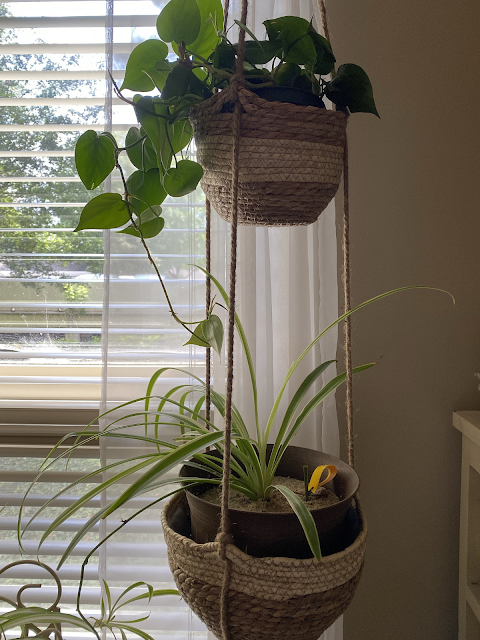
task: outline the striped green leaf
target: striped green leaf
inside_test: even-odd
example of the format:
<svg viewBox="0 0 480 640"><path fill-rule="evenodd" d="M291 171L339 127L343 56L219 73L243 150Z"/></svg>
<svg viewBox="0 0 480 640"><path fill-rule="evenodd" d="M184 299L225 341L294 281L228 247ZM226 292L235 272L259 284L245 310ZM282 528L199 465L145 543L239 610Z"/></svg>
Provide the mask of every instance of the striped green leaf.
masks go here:
<svg viewBox="0 0 480 640"><path fill-rule="evenodd" d="M298 518L303 529L312 552L315 558L319 561L321 561L322 557L317 529L313 517L300 497L294 493L291 489L281 485L275 485L274 488L281 492L287 500Z"/></svg>

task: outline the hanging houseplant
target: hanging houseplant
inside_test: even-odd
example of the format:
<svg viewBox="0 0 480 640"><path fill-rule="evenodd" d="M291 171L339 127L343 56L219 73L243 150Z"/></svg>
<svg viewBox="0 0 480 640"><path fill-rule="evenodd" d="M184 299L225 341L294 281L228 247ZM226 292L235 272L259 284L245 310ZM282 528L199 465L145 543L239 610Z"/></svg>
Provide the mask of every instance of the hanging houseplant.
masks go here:
<svg viewBox="0 0 480 640"><path fill-rule="evenodd" d="M264 21L267 39L259 40L248 30L252 39L246 42L245 60L238 70L237 45L231 42L223 23L221 0L170 0L158 17L157 28L160 39L149 39L136 46L128 60L123 84L117 91L118 96L134 108L140 126L130 128L122 147L110 133L85 132L78 140L75 152L77 170L86 188L96 189L115 168L120 169L124 184L124 195L104 193L93 198L83 209L77 229L126 227L120 232L150 238L160 233L164 226L161 205L166 196L182 197L195 189L201 179L204 191L222 217L230 221L233 118L234 102L230 82L240 70L244 77L238 95L243 111L239 177L238 222L242 224L295 225L313 223L337 191L342 171L348 112L367 112L377 114L370 79L361 67L347 62L334 71L335 59L329 42L315 30L311 22L293 15ZM195 136L199 164L181 154ZM128 177L118 161L124 151L136 170ZM129 99L127 91L148 93L159 90L160 96L136 94ZM339 110L325 109L324 98L331 100ZM177 54L168 53L171 46ZM242 31L247 28L237 21Z"/></svg>
<svg viewBox="0 0 480 640"><path fill-rule="evenodd" d="M110 132L87 131L78 138L75 150L76 169L85 187L90 191L98 188L113 171L119 171L124 193L102 193L92 198L82 210L76 231L88 229L110 229L139 238L160 282L173 319L183 326L189 336L188 344L215 348L218 317L207 318L194 328L180 318L173 307L159 269L145 241L160 234L165 226L161 205L167 197L182 198L196 189L201 179L205 192L222 217L230 221L234 104L242 105L241 143L238 156L237 220L240 224L295 225L313 223L337 191L342 171L345 145L345 130L349 112L377 113L370 81L364 70L355 64L343 64L334 72L335 59L329 41L316 31L311 22L292 15L265 21L267 39L258 41L242 22L236 21L243 38L247 30L252 39L246 42L243 62L238 62L238 45L229 41L221 0L169 0L157 19L158 39L148 39L136 46L127 62L124 81L119 89L112 80L118 96L134 108L139 126L130 128L121 147ZM195 135L199 164L186 152ZM136 94L130 98L125 95L127 91L148 93L159 90L160 96ZM332 101L339 110L326 110L323 97ZM122 163L126 153L135 170L128 175L129 166Z"/></svg>
<svg viewBox="0 0 480 640"><path fill-rule="evenodd" d="M243 165L242 146L252 130L253 149L278 136L299 113L296 138L290 133L283 145L286 154L296 140L306 149L312 135L304 123L310 120L326 134L303 157L328 147L326 170L320 160L316 170L328 177L316 195L307 197L308 208L323 208L336 191L344 157L344 134L348 110L376 113L371 87L365 72L355 65L343 65L331 82L320 77L333 71L334 58L328 41L315 32L311 24L293 16L265 22L268 40L245 43L246 5L244 0L239 46L230 43L224 30L218 36L221 8L217 0L170 0L156 23L162 41L146 41L130 55L122 90L147 91L161 89L162 97L136 96L132 99L141 127L130 130L124 147L119 147L110 134L86 133L76 145L77 166L85 186L97 187L115 166L120 170L126 194L101 194L85 206L77 229L129 227L121 230L145 241L162 230L161 203L166 196L183 196L194 189L204 173L199 165L186 157L171 166L174 155L187 146L192 136L191 117L205 171L205 188L223 216L232 221L232 264L229 297L211 275L227 306L229 314L227 388L225 396L210 389L209 376L192 387L178 386L159 399L158 409L151 410L154 383L167 368L155 373L147 391L145 411L129 416L145 422L145 435L127 435L155 445L156 451L121 462L132 463L118 473L117 461L81 479L105 472L108 478L58 516L45 532L42 541L86 503L108 487L140 474L120 496L93 514L70 543L59 564L63 563L88 530L133 498L180 481L188 490L202 484L223 484L220 533L215 542L199 543L188 537L190 523L183 490L168 503L162 515L170 565L182 596L218 638L237 640L281 640L291 636L303 640L315 640L348 606L360 577L365 548L366 524L357 498L354 512L348 509L352 495L347 495L347 511L354 519L348 525L353 536L337 552L322 558L315 519L296 494L273 479L291 442L309 413L331 392L347 378L347 397L352 374L373 365L353 369L347 360L347 372L336 377L301 408L307 393L329 363L324 363L311 372L293 396L271 450L268 441L284 390L301 360L331 326L316 338L289 370L264 430L256 421L257 438L251 436L232 401L233 357L233 330L235 322L248 361L256 403L253 367L246 339L235 312L236 223L266 224L262 216L280 183L286 183L294 164L286 165L284 180L273 181L272 193L264 186L263 161L256 167ZM254 501L277 490L285 496L300 523L313 558L255 557L234 546L228 524L228 489L235 488ZM221 349L223 333L209 303L208 317L192 333L191 343ZM267 224L308 224L320 214L284 217L277 210L292 204L287 187L276 200L277 213ZM99 433L87 430L78 435L85 444L100 437L122 437L122 426L115 420ZM224 144L232 160L221 168L223 182L216 183L208 165ZM226 421L222 431L200 412L209 395L212 403ZM174 421L180 432L174 444L160 439L159 428ZM199 472L196 476L164 477L181 462ZM137 169L127 180L118 159L124 149ZM350 310L348 299L345 312L332 327L358 309L393 292L388 292ZM326 95L344 111L328 111L318 102ZM168 61L166 42L171 42L178 55L177 62ZM223 462L223 469L206 449L213 446ZM262 190L268 202L255 210ZM286 87L290 93L286 102L277 100ZM201 392L193 407L189 401L192 392ZM293 181L296 196L305 182ZM260 193L248 196L249 181ZM267 155L281 154L266 143ZM260 66L273 59L271 71ZM220 129L208 128L218 118ZM40 473L47 471L51 464L49 458ZM327 166L333 156L336 160L331 171ZM322 200L322 189L332 191ZM281 118L276 109L289 113ZM33 519L51 504L47 502ZM242 179L251 172L254 180ZM66 486L53 499L69 490ZM83 446L79 439L72 447Z"/></svg>
<svg viewBox="0 0 480 640"><path fill-rule="evenodd" d="M302 640L314 640L345 610L352 598L359 580L363 563L367 530L360 506L349 508L359 480L353 470L346 484L333 487L340 499L342 511L331 530L330 524L306 509L298 495L279 483L275 476L282 471L281 464L291 465L291 454L301 457L294 474L306 463L312 468L317 464L317 452L299 449L289 445L312 411L346 379L346 372L337 375L307 401L308 394L332 361L324 362L307 375L294 394L284 413L279 415L281 401L295 371L326 332L360 309L393 293L417 287L405 287L378 296L359 305L340 317L318 335L291 366L277 397L266 425L262 428L256 417L256 436L251 436L238 409L232 405L232 429L230 486L253 500L265 498L277 491L284 495L292 508L292 514L265 514L274 520L285 515L302 524L297 528L301 541L298 553L298 536L284 539L284 527L275 530L276 541L259 557L244 552L255 542L256 532L243 532L238 544L226 544L225 556L219 556L219 541L200 543L191 538L191 525L185 490L177 487L167 495L176 494L162 512L162 523L172 572L182 597L218 638L222 638L219 600L224 582L225 560L231 568L228 614L232 640L282 640L291 635ZM217 487L226 479L218 458L225 462L226 432L202 416L207 384L189 372L167 367L157 371L149 383L143 411L135 411L133 405L139 400L132 400L99 416L110 423L100 431L88 427L80 432L66 435L52 450L24 499L40 478L62 457L68 458L73 450L99 439L129 438L133 443L153 445L153 451L105 465L62 488L35 513L24 528L24 532L57 500L79 484L90 483L97 476L103 479L60 513L43 533L39 547L68 519L73 517L95 498L114 485L122 491L120 495L94 511L71 540L59 563L60 569L82 539L102 519L124 507L129 501L157 489L182 484L189 492L207 483ZM163 374L173 369L194 377L196 384L175 386L162 397L154 393L155 384ZM254 403L254 415L258 416L255 371L243 328L237 316L237 332L247 360ZM226 415L226 396L211 389L211 402L222 417ZM149 504L131 516L106 537L111 537L146 509L158 503L159 497L151 497ZM178 434L173 443L163 440L161 428L177 426ZM322 464L334 464L342 474L342 462L328 455L318 460ZM273 445L267 445L276 417L281 424ZM210 276L230 310L229 297L216 279ZM285 545L297 548L281 557L272 555ZM171 472L183 463L188 473L172 476ZM105 540L100 541L83 561L82 572L91 556ZM323 551L330 554L322 557L321 542L325 531L328 535ZM370 368L372 363L352 369L354 374ZM19 512L19 534L23 515L23 505ZM218 512L214 516L214 529L218 524ZM74 436L74 445L64 447ZM130 407L133 411L125 416L125 409ZM128 431L132 426L138 429L132 433ZM211 477L204 477L207 468Z"/></svg>

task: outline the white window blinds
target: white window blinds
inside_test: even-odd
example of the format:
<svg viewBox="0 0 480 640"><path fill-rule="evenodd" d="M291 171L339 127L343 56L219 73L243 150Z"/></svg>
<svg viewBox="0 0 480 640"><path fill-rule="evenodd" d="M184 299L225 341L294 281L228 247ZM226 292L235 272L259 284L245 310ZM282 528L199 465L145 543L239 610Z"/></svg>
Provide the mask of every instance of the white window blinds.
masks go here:
<svg viewBox="0 0 480 640"><path fill-rule="evenodd" d="M34 1L30 0L0 3L0 367L1 397L10 399L41 398L88 400L100 399L102 315L105 282L103 235L101 231L73 232L83 205L104 188L87 193L75 172L74 147L77 136L86 129L104 130L106 112L105 98L105 0ZM184 366L201 360L204 354L181 347L186 340L185 332L173 321L152 270L144 258L140 242L112 233L110 260L109 373L112 378L125 379L126 368L141 385L159 362ZM190 264L203 263L204 213L200 195L191 195L179 203L164 202L165 230L149 244L180 315L189 321L202 314L204 280ZM155 35L156 16L165 3L157 0L115 0L113 20L113 78L121 83L128 55L137 42ZM121 144L129 127L136 124L132 108L115 97L111 100L113 132ZM112 189L121 191L119 176L112 176ZM122 161L128 173L132 168L125 157Z"/></svg>
<svg viewBox="0 0 480 640"><path fill-rule="evenodd" d="M60 435L79 429L95 417L95 412L83 410L28 411L3 409L0 413L0 568L19 559L36 559L42 534L54 519L87 490L91 490L101 480L101 476L93 477L70 492L57 498L28 528L23 538L24 554L20 553L17 538L17 516L24 494L36 476L40 465ZM113 598L117 598L126 587L142 580L159 589L174 589L175 585L168 565L166 549L158 516L163 505L161 501L155 509L147 510L92 556L86 568L81 603L83 615L99 615L100 593L100 578L106 579ZM130 620L150 612L148 619L137 625L156 639L187 640L206 638L206 631L177 595L155 598L151 603L128 608L124 612ZM22 522L24 528L35 512L67 484L100 467L99 447L89 445L78 449L67 465L65 459L56 463L33 488L25 501ZM150 496L134 499L105 526L97 526L79 543L58 573L62 586L62 595L59 606L63 613L75 612L81 566L85 557L106 533L116 528L126 519L151 501ZM26 589L21 597L26 606L38 605L49 607L58 593L54 581L40 568L30 565L21 565L0 576L0 597L15 601L19 588L25 584L42 583L41 589ZM81 511L65 521L40 548L40 559L54 569L75 534L100 504L102 496L90 500ZM74 629L64 628L64 638L75 640L89 637ZM123 451L109 449L109 458L117 460L123 456ZM0 611L10 609L9 605L1 601ZM133 596L142 593L142 588L132 591Z"/></svg>
<svg viewBox="0 0 480 640"><path fill-rule="evenodd" d="M142 396L150 373L164 364L185 367L198 363L202 371L204 351L182 346L188 337L171 318L168 307L138 241L123 235L89 231L73 234L83 204L103 190L87 192L75 174L74 143L80 133L91 128L102 132L110 105L105 105L105 0L31 1L0 3L0 302L0 395L19 405L28 398L37 406L75 400L77 406L100 399L102 363L108 364L108 399ZM149 243L176 309L185 321L203 317L204 279L191 263L204 264L204 206L199 193L175 203L164 202L165 230ZM108 546L108 569L96 560L89 565L84 603L94 611L99 602L98 567L115 593L136 580L144 580L159 588L173 587L157 513L147 514ZM62 432L53 419L12 423L0 417L3 423L1 497L7 507L0 515L1 562L6 563L19 557L13 525L20 498L48 449L46 441L41 447L36 435ZM155 21L164 2L145 0L115 0L113 22L113 78L121 83L128 55L138 41L156 36ZM186 640L206 637L206 633L179 599L170 597L158 600L144 628L159 638ZM29 500L28 509L34 511L67 480L99 463L96 449L73 461L70 478L61 467L47 476ZM81 559L98 538L98 530L84 540L60 574L66 588L62 606L72 607ZM55 564L82 518L69 520L46 544L42 558ZM121 143L135 120L132 108L113 97L111 130ZM34 553L42 531L71 497L62 497L27 536L28 553ZM17 569L16 584L32 576L27 569ZM0 593L13 593L12 584L4 580ZM120 191L119 176L112 176L112 189ZM38 592L24 600L39 603ZM140 505L131 503L122 518ZM79 414L75 422L82 427L86 421ZM127 174L132 168L122 158ZM11 434L21 434L21 442Z"/></svg>

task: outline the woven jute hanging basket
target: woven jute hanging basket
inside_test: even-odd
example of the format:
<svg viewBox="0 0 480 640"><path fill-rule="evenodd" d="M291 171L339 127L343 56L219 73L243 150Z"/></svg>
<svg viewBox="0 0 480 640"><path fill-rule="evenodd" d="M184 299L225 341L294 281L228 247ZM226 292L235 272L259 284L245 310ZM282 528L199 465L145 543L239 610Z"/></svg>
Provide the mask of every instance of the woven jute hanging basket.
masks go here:
<svg viewBox="0 0 480 640"><path fill-rule="evenodd" d="M239 164L238 223L260 226L305 225L313 223L332 199L337 191L341 178L346 135L347 116L342 112L281 102L269 102L241 86L238 90L238 98L243 108ZM197 159L204 169L202 184L205 194L222 218L231 222L233 124L234 108L230 87L192 108L190 117L197 146Z"/></svg>
<svg viewBox="0 0 480 640"><path fill-rule="evenodd" d="M355 541L343 551L326 557L320 563L314 558L301 560L292 558L270 557L257 558L245 554L232 544L226 546L226 555L231 567L228 595L228 623L231 640L316 640L345 611L352 599L361 575L365 550L367 528L360 506L356 510L362 527ZM219 640L223 640L220 618L220 602L226 562L219 556L218 542L199 544L175 531L179 511L186 513L186 499L183 493L173 497L162 510L162 524L168 551L169 564L177 586L184 600Z"/></svg>

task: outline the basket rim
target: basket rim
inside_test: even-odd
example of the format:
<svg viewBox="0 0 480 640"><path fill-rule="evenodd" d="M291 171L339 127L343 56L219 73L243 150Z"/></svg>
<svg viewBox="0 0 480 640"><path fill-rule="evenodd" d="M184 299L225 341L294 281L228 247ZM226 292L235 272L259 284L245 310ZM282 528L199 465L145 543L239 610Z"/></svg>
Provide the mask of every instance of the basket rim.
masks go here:
<svg viewBox="0 0 480 640"><path fill-rule="evenodd" d="M242 86L238 87L238 95L240 102L244 105L251 105L264 112L277 112L281 110L287 111L292 116L302 116L306 114L314 114L320 120L336 120L345 125L348 121L349 117L345 112L331 109L317 107L309 105L300 105L279 101L268 101ZM189 117L198 118L205 117L208 113L215 112L219 113L225 103L233 100L231 85L215 94L206 100L192 106Z"/></svg>
<svg viewBox="0 0 480 640"><path fill-rule="evenodd" d="M295 569L304 568L333 565L345 557L355 554L359 548L365 545L368 529L363 509L358 502L356 506L362 527L361 531L352 544L342 551L323 557L320 564L314 557L305 559L269 556L265 557L257 557L251 556L237 548L234 544L228 544L226 548L227 556L235 563L243 564L255 562L260 565L268 566L273 565ZM200 544L178 533L171 528L167 521L169 513L182 502L186 502L185 490L182 491L171 497L162 509L161 518L162 527L169 535L173 536L195 555L218 551L219 542L212 542Z"/></svg>

